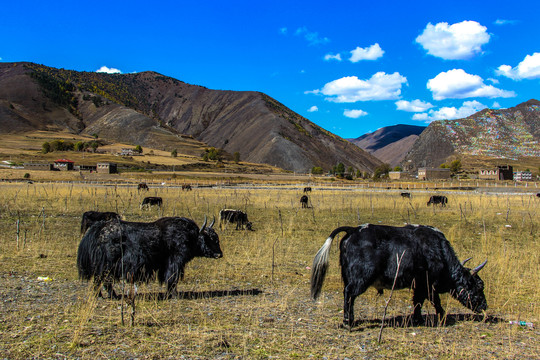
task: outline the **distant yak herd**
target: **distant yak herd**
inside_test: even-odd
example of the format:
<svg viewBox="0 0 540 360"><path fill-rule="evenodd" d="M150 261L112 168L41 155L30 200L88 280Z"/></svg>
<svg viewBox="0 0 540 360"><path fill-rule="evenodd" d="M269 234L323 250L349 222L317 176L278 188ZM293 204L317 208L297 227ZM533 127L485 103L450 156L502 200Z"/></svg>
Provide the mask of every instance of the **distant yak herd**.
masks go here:
<svg viewBox="0 0 540 360"><path fill-rule="evenodd" d="M488 260L473 269L466 268L465 264L470 258L460 263L450 244L442 232L433 227L420 225L392 226L365 224L358 227L341 226L332 231L326 241L314 257L311 276L311 296L314 300L319 297L328 267L330 249L334 238L340 233L345 233L339 244L339 258L344 288L343 322L346 327L354 326L354 300L372 286L382 295L383 289L399 289L410 288L413 292L413 323L422 323L421 307L426 299L432 303L439 318L444 316L439 294L449 293L463 305L476 313L484 311L487 307L483 283L478 274ZM200 228L193 220L183 217L164 217L152 222L136 222L124 221L119 214L112 212L87 211L82 216L80 231L83 236L78 247L77 262L79 277L84 280L93 280L96 295L113 299L122 297L115 292L113 284L121 280L132 284L156 280L161 284L166 284L168 296L173 297L177 294L178 281L183 279L185 266L194 258L201 257L216 259L223 257L218 235L214 229L215 217L209 224L206 216ZM219 213L219 226L222 231L227 224L235 224L235 230L255 230L245 211L234 209L222 209ZM140 209L163 205L162 197L144 197ZM432 195L427 203L444 207L448 204L447 196ZM309 197L305 194L312 191L311 187L305 187L300 200L301 208L309 208ZM138 185L138 191L148 191L148 187L144 182ZM411 193L401 192L400 197L411 199ZM190 185L183 186L182 190L192 190Z"/></svg>

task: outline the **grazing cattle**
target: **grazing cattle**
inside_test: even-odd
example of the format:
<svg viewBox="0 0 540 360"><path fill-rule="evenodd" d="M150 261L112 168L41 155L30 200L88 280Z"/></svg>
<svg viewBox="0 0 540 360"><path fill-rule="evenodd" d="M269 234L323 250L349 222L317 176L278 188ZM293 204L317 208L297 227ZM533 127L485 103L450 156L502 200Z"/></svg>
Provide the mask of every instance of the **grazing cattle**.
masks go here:
<svg viewBox="0 0 540 360"><path fill-rule="evenodd" d="M411 194L408 192L401 192L400 195L401 197L406 198L411 198Z"/></svg>
<svg viewBox="0 0 540 360"><path fill-rule="evenodd" d="M115 219L116 220L121 220L120 215L114 212L106 212L88 211L82 214L81 227L80 231L83 235L89 227L96 222L101 221L107 221Z"/></svg>
<svg viewBox="0 0 540 360"><path fill-rule="evenodd" d="M312 188L310 187L304 187L303 191L304 193L311 192L312 190Z"/></svg>
<svg viewBox="0 0 540 360"><path fill-rule="evenodd" d="M539 197L540 199L540 193L538 193L537 192L536 197Z"/></svg>
<svg viewBox="0 0 540 360"><path fill-rule="evenodd" d="M307 208L309 207L308 204L309 199L307 195L303 195L300 199L301 207L303 208Z"/></svg>
<svg viewBox="0 0 540 360"><path fill-rule="evenodd" d="M445 196L437 195L432 195L427 203L427 206L431 205L429 204L433 204L435 205L439 204L442 206L440 207L445 207L448 201L447 197Z"/></svg>
<svg viewBox="0 0 540 360"><path fill-rule="evenodd" d="M422 322L421 307L426 298L433 303L439 317L445 315L438 294L448 292L463 305L478 313L486 309L487 305L483 290L485 285L477 274L488 261L471 270L463 266L468 259L460 263L451 245L442 232L432 227L419 225L409 225L400 227L366 224L359 227L340 227L334 230L314 258L311 277L311 295L314 300L319 297L328 266L329 253L333 239L340 232L346 232L340 243L340 261L342 277L344 285L344 324L351 327L354 323L354 306L355 298L366 291L368 287L373 286L380 292L384 289L392 289L395 277L395 289L413 288L413 321L418 324ZM401 257L399 271L396 276L398 266L397 256Z"/></svg>
<svg viewBox="0 0 540 360"><path fill-rule="evenodd" d="M163 201L161 197L145 197L142 202L140 206L141 209L146 207L147 208L153 205L156 205L161 208Z"/></svg>
<svg viewBox="0 0 540 360"><path fill-rule="evenodd" d="M213 229L214 221L207 227L206 217L201 229L190 219L179 217L166 217L150 223L118 221L98 222L88 229L79 246L77 256L77 265L79 277L84 280L94 279L94 283L97 296L101 296L101 285L105 286L110 298L119 298L113 288L113 281L122 279L128 282L147 282L156 277L160 284L166 283L169 295L175 295L178 280L183 278L185 265L195 257L221 258L223 256L219 243L219 237Z"/></svg>
<svg viewBox="0 0 540 360"><path fill-rule="evenodd" d="M248 221L248 218L246 213L240 210L228 209L222 209L219 213L220 226L222 229L224 222L232 223L236 223L236 230L243 229L252 230L252 223Z"/></svg>
<svg viewBox="0 0 540 360"><path fill-rule="evenodd" d="M187 184L183 184L185 185L182 185L182 190L185 191L183 190L187 191L191 191L192 189L191 185Z"/></svg>
<svg viewBox="0 0 540 360"><path fill-rule="evenodd" d="M137 190L140 191L140 190L144 190L149 191L149 188L147 184L145 183L139 183L138 186Z"/></svg>

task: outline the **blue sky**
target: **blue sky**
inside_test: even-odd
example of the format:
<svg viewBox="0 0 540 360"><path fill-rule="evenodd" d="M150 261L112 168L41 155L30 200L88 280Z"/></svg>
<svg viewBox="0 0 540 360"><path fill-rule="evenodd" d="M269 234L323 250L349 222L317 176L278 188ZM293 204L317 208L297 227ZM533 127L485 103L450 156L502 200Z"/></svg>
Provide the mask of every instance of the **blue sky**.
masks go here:
<svg viewBox="0 0 540 360"><path fill-rule="evenodd" d="M222 90L250 90L264 92L324 128L345 138L354 138L388 125L407 124L425 125L433 120L465 117L485 107L500 108L511 107L533 98L539 99L540 77L540 2L528 0L498 1L260 1L134 1L83 2L75 1L4 1L0 21L0 62L30 61L58 68L82 71L107 71L127 73L151 70L189 83Z"/></svg>

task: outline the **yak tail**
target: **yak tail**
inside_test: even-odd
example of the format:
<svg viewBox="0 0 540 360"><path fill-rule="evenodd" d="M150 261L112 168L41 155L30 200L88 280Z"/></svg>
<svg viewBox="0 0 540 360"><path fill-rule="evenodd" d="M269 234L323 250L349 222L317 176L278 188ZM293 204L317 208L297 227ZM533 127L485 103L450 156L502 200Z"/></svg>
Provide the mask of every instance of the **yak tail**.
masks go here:
<svg viewBox="0 0 540 360"><path fill-rule="evenodd" d="M81 240L78 248L77 257L77 266L80 279L89 280L95 275L99 273L101 269L97 267L101 267L105 257L99 243L99 234L105 223L100 221L93 224L87 231Z"/></svg>
<svg viewBox="0 0 540 360"><path fill-rule="evenodd" d="M332 232L323 245L318 251L314 258L312 267L311 280L311 296L314 301L319 297L325 277L327 272L329 259L329 253L333 240L337 234L343 231L347 232L347 234L357 229L352 227L339 227Z"/></svg>

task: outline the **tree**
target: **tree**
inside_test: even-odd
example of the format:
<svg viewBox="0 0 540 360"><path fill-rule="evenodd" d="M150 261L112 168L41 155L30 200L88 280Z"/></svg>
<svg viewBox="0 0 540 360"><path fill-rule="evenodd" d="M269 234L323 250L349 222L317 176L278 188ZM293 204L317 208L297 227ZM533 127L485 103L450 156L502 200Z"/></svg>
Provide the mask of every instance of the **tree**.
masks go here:
<svg viewBox="0 0 540 360"><path fill-rule="evenodd" d="M451 172L455 174L456 173L460 171L462 166L461 163L461 162L458 158L450 163L450 168Z"/></svg>
<svg viewBox="0 0 540 360"><path fill-rule="evenodd" d="M95 152L96 152L99 145L97 141L92 141L90 144L90 146L95 154Z"/></svg>
<svg viewBox="0 0 540 360"><path fill-rule="evenodd" d="M176 158L178 154L177 149L175 149L171 151L171 156L174 158Z"/></svg>
<svg viewBox="0 0 540 360"><path fill-rule="evenodd" d="M49 142L44 142L42 145L42 153L46 154L50 152L51 152L51 147Z"/></svg>
<svg viewBox="0 0 540 360"><path fill-rule="evenodd" d="M76 151L80 152L84 150L84 143L81 141L79 141L74 144L74 151Z"/></svg>
<svg viewBox="0 0 540 360"><path fill-rule="evenodd" d="M240 153L238 152L234 152L233 156L233 160L237 165L240 161Z"/></svg>
<svg viewBox="0 0 540 360"><path fill-rule="evenodd" d="M204 153L202 154L201 155L204 161L213 160L221 160L221 149L217 149L213 147L209 148L206 148Z"/></svg>
<svg viewBox="0 0 540 360"><path fill-rule="evenodd" d="M343 177L345 172L345 167L343 163L338 163L335 169L335 175L339 177Z"/></svg>
<svg viewBox="0 0 540 360"><path fill-rule="evenodd" d="M135 149L134 150L134 151L139 153L140 155L143 151L143 150L141 146L142 145L136 145Z"/></svg>
<svg viewBox="0 0 540 360"><path fill-rule="evenodd" d="M318 175L323 174L323 170L322 167L313 167L311 173L315 175Z"/></svg>
<svg viewBox="0 0 540 360"><path fill-rule="evenodd" d="M63 140L54 140L50 142L50 150L51 152L58 151L63 151L64 147Z"/></svg>
<svg viewBox="0 0 540 360"><path fill-rule="evenodd" d="M394 171L399 172L403 171L401 170L403 169L399 166L396 166L394 169Z"/></svg>
<svg viewBox="0 0 540 360"><path fill-rule="evenodd" d="M378 179L382 178L387 177L389 172L390 172L391 168L389 165L390 164L382 164L375 169L373 177L374 179Z"/></svg>

